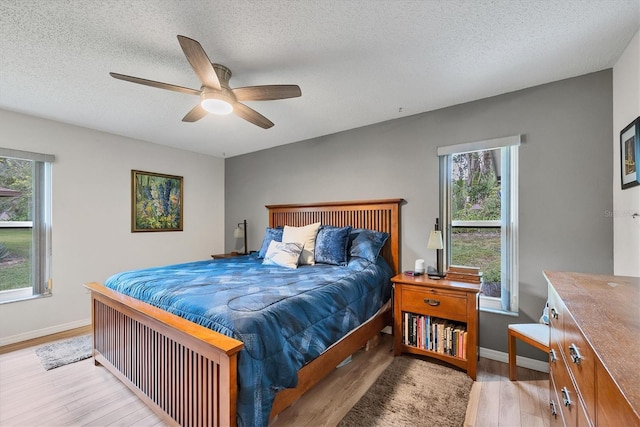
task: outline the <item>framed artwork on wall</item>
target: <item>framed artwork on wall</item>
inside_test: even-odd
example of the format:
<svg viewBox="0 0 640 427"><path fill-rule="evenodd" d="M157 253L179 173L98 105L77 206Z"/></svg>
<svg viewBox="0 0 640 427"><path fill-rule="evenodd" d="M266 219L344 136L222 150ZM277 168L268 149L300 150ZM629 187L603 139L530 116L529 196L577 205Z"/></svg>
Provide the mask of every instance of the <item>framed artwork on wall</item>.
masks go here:
<svg viewBox="0 0 640 427"><path fill-rule="evenodd" d="M640 116L623 129L620 133L621 167L621 179L622 189L629 188L635 186L640 185L640 175L638 171L638 156L640 153Z"/></svg>
<svg viewBox="0 0 640 427"><path fill-rule="evenodd" d="M183 177L163 174L131 170L131 186L132 208L131 231L136 232L169 231L183 231Z"/></svg>

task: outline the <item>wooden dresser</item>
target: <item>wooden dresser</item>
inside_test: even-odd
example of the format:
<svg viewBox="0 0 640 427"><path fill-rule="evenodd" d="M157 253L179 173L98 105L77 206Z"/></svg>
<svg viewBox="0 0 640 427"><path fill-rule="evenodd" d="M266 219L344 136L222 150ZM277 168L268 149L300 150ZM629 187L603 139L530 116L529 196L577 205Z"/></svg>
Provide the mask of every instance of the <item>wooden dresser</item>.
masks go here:
<svg viewBox="0 0 640 427"><path fill-rule="evenodd" d="M640 426L640 278L590 274L544 271L548 284L550 328L550 395L551 425L584 426L612 426L617 427Z"/></svg>

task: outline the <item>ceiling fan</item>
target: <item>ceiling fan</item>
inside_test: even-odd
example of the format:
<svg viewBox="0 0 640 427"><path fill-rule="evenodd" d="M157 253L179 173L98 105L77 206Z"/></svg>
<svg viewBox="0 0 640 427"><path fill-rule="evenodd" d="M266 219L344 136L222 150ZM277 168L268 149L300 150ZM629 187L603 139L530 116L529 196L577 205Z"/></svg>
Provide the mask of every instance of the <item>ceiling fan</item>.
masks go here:
<svg viewBox="0 0 640 427"><path fill-rule="evenodd" d="M198 90L111 72L111 76L117 79L168 90L200 96L201 102L197 105L184 116L182 122L194 122L202 118L209 112L215 114L228 114L233 112L238 116L260 127L267 129L275 125L272 121L239 101L260 101L284 99L302 96L299 85L267 85L230 88L229 83L232 74L229 68L222 65L211 62L199 42L188 37L177 35L179 42L186 57L203 85Z"/></svg>

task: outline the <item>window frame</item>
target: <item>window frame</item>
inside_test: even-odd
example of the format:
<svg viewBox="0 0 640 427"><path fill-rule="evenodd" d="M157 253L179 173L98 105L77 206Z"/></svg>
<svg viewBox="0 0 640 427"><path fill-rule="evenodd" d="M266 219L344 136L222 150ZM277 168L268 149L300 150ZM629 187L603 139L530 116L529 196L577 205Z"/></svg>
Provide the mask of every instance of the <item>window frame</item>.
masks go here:
<svg viewBox="0 0 640 427"><path fill-rule="evenodd" d="M51 296L52 292L52 171L52 165L55 160L55 156L51 155L4 148L0 147L0 157L33 162L32 193L32 220L23 223L30 223L32 232L31 259L31 286L14 290L4 291L0 296L0 304L10 303L32 299Z"/></svg>
<svg viewBox="0 0 640 427"><path fill-rule="evenodd" d="M519 308L518 227L518 149L522 141L522 135L516 135L507 137L438 147L439 165L439 202L440 208L439 215L442 226L443 244L444 248L439 255L442 268L447 271L451 262L451 234L452 230L451 209L452 192L451 185L452 171L451 162L454 154L497 149L501 149L501 218L500 222L501 238L501 298L491 297L480 295L480 310L509 315L518 315Z"/></svg>

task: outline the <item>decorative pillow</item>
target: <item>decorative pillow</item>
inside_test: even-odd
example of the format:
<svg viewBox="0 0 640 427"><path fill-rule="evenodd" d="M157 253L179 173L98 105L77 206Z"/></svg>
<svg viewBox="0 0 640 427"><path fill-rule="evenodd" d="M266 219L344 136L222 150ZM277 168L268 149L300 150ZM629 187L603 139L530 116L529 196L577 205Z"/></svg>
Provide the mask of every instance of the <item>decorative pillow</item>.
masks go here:
<svg viewBox="0 0 640 427"><path fill-rule="evenodd" d="M336 265L345 266L348 261L348 253L347 251L351 227L347 226L341 228L329 226L322 226L318 232L315 245L315 262Z"/></svg>
<svg viewBox="0 0 640 427"><path fill-rule="evenodd" d="M348 243L350 248L352 244L355 239L364 229L360 228L352 228L349 235L349 241Z"/></svg>
<svg viewBox="0 0 640 427"><path fill-rule="evenodd" d="M350 254L351 256L365 258L371 262L375 262L381 250L389 236L388 233L376 231L375 230L363 229L353 241L351 245Z"/></svg>
<svg viewBox="0 0 640 427"><path fill-rule="evenodd" d="M259 251L258 258L264 258L270 243L273 239L273 241L281 242L282 240L283 228L275 228L267 227L263 241L261 247Z"/></svg>
<svg viewBox="0 0 640 427"><path fill-rule="evenodd" d="M299 262L300 265L311 265L315 264L314 255L315 243L320 223L316 223L301 227L297 227L285 226L282 237L282 242L288 243L295 242L303 244L303 248Z"/></svg>
<svg viewBox="0 0 640 427"><path fill-rule="evenodd" d="M303 248L302 244L298 243L285 243L272 240L269 245L262 264L269 265L277 265L289 268L297 268L299 259Z"/></svg>

